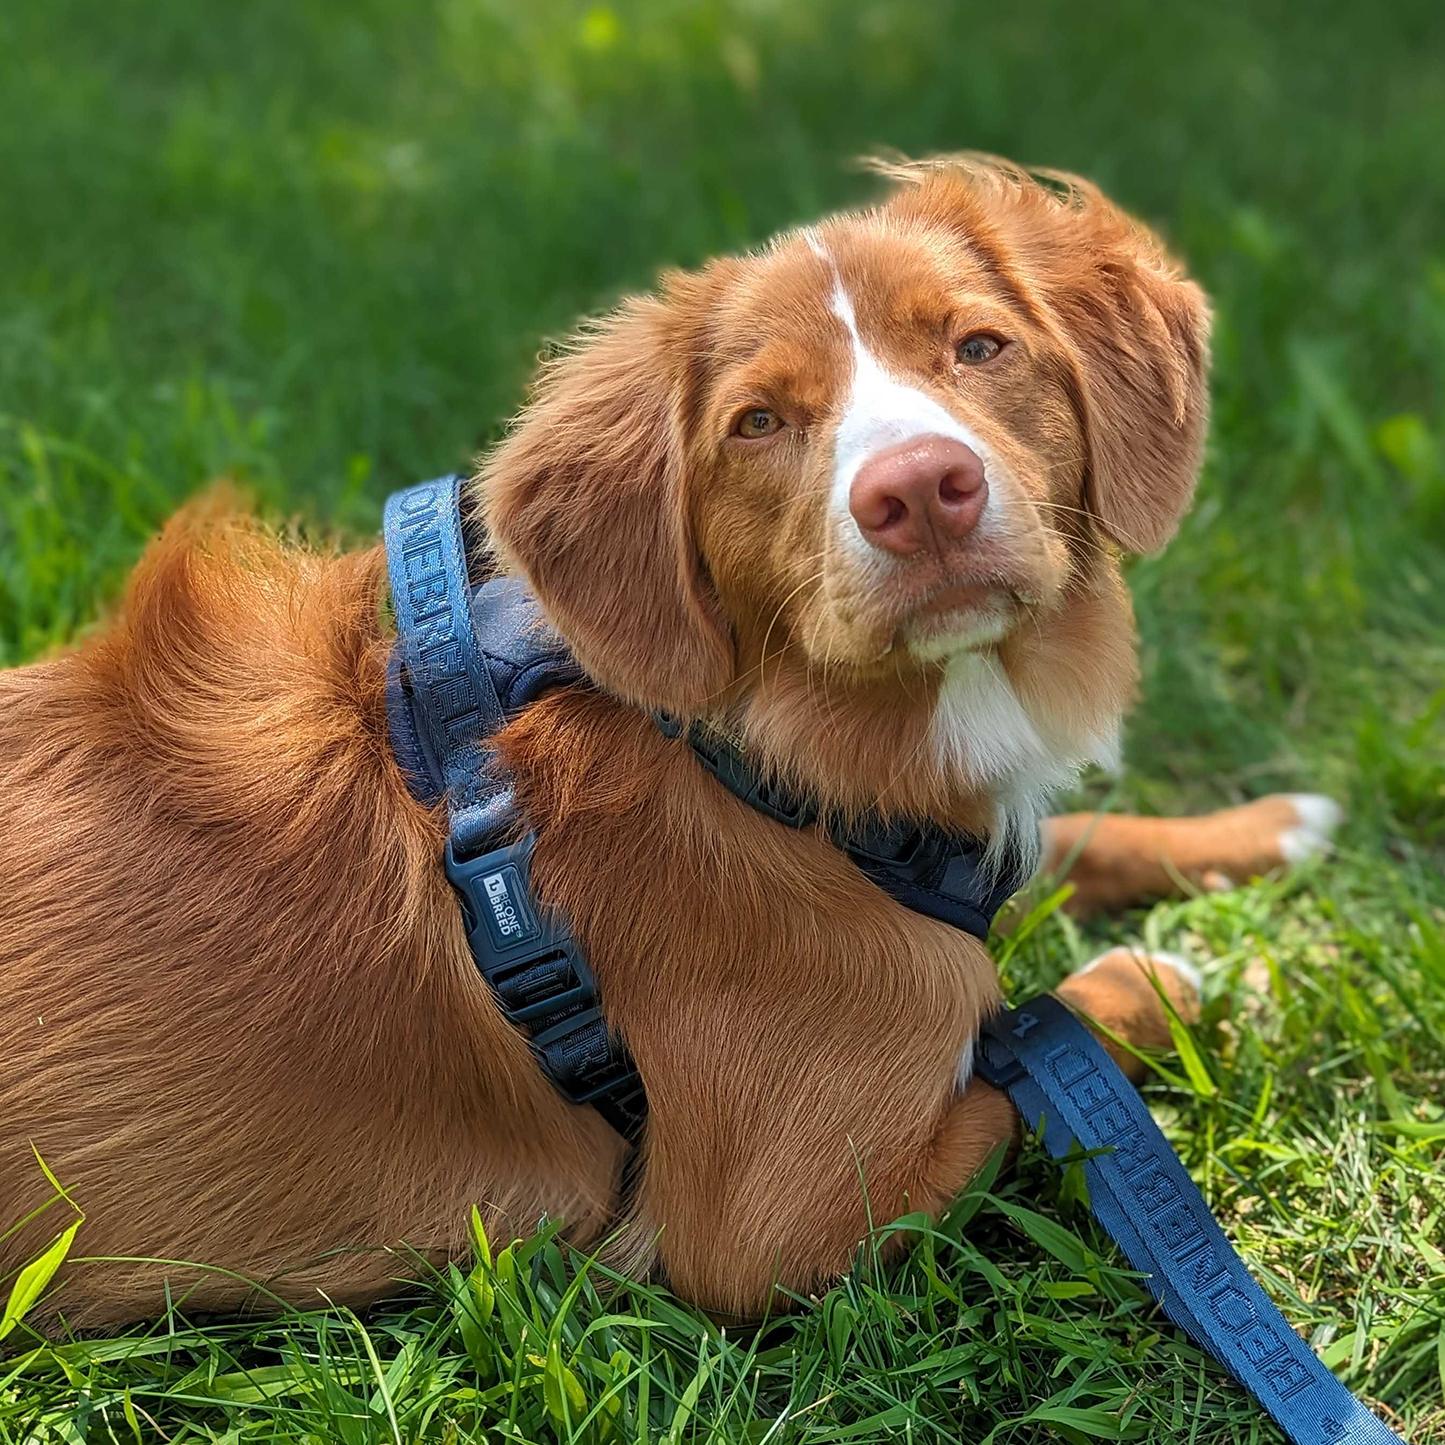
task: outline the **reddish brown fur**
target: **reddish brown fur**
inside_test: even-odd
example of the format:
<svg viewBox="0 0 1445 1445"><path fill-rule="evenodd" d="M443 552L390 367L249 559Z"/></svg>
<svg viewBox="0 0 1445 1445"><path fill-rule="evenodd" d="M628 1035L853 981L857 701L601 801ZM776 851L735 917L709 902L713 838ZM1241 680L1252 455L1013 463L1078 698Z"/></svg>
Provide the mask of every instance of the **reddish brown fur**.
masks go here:
<svg viewBox="0 0 1445 1445"><path fill-rule="evenodd" d="M484 1199L520 1230L546 1208L594 1226L607 1217L620 1151L600 1120L564 1108L478 985L451 893L438 867L438 823L408 798L385 741L378 554L325 559L277 545L247 525L183 514L137 568L121 619L75 654L0 676L0 868L7 880L0 944L0 1214L10 1224L49 1195L32 1143L88 1215L77 1249L91 1256L157 1256L236 1268L297 1298L320 1286L349 1299L370 1299L416 1267L376 1253L329 1258L328 1251L408 1242L424 1250L455 1250L467 1206ZM56 1302L82 1324L121 1319L158 1308L161 1268L99 1263L78 1274ZM179 1275L198 1303L232 1306L246 1293L231 1278ZM5 1268L53 1229L54 1213L0 1248Z"/></svg>
<svg viewBox="0 0 1445 1445"><path fill-rule="evenodd" d="M873 806L978 824L993 804L953 769L898 764L921 757L944 668L886 646L918 590L948 579L917 565L899 579L862 587L839 558L819 503L848 380L844 332L829 308L830 274L808 240L796 233L759 255L664 278L661 297L630 301L546 369L514 435L483 467L484 508L507 561L525 572L591 674L625 698L691 715L728 714L731 728L780 771L846 809ZM868 339L899 374L966 419L1017 476L1019 526L1005 557L989 559L1030 596L1029 620L1000 644L1003 666L1042 730L1066 754L1113 729L1135 683L1132 622L1109 537L1153 547L1166 540L1191 496L1204 426L1207 314L1199 288L1181 279L1151 236L1081 181L1064 197L1008 168L957 157L945 165L895 167L904 185L883 209L832 219L813 233L833 257ZM946 364L954 336L986 325L1016 340L1009 363L973 374ZM791 424L775 444L746 446L727 434L731 417L757 403L775 407ZM581 478L590 490L587 506L571 505Z"/></svg>
<svg viewBox="0 0 1445 1445"><path fill-rule="evenodd" d="M900 196L899 210L925 224L951 228L967 237L995 272L1000 286L1025 309L1060 350L1071 401L1081 416L1089 462L1085 489L1090 510L1107 535L1129 551L1152 551L1169 541L1193 494L1204 440L1206 418L1207 316L1203 294L1181 271L1150 232L1114 206L1090 183L1059 172L1038 172L1058 189L1039 185L1007 162L943 158L936 162L880 166L884 173L914 184ZM1058 225L1060 194L1074 225Z"/></svg>
<svg viewBox="0 0 1445 1445"><path fill-rule="evenodd" d="M670 281L665 300L633 302L548 373L519 431L486 466L483 500L494 531L604 690L552 693L507 728L501 743L537 832L536 883L585 939L610 1012L641 1065L652 1104L641 1187L628 1220L616 1217L621 1145L593 1113L562 1103L478 980L438 858L443 824L408 798L385 738L379 555L322 557L201 510L176 519L137 568L120 618L71 655L0 676L0 1224L46 1197L32 1142L88 1214L79 1245L88 1255L197 1260L260 1279L286 1298L372 1299L415 1267L369 1245L457 1253L473 1200L503 1234L560 1214L582 1242L622 1225L621 1250L640 1268L655 1249L676 1289L713 1308L743 1314L768 1305L774 1281L807 1291L844 1268L866 1222L861 1174L875 1218L943 1206L1014 1126L1007 1102L977 1082L960 1094L954 1072L998 986L982 945L891 903L815 833L782 830L721 791L635 704L712 716L837 809L876 806L990 827L995 798L920 758L941 669L867 654L882 623L840 592L793 600L800 556L827 548L818 530L817 461L719 445L719 420L769 385L828 427L841 372L819 345L818 267L795 247ZM1006 172L918 172L889 210L831 224L841 268L858 287L861 324L877 333L897 308L925 318L939 267L952 268L1029 343L1032 369L960 401L1016 465L1043 521L1017 543L1038 595L1030 620L1000 645L1010 679L1047 732L1117 718L1134 679L1128 602L1106 539L1161 541L1188 499L1202 418L1203 310L1196 292L1169 276L1152 243L1097 197L1065 207ZM237 1279L153 1262L77 1265L56 1304L85 1325L157 1310L167 1278L201 1305L232 1308L248 1297ZM1144 1045L1169 1037L1154 989L1132 963L1114 962L1066 986L1076 1003ZM766 356L736 340L767 294L776 324ZM52 1232L45 1219L0 1246L3 1269ZM868 289L881 260L897 284Z"/></svg>

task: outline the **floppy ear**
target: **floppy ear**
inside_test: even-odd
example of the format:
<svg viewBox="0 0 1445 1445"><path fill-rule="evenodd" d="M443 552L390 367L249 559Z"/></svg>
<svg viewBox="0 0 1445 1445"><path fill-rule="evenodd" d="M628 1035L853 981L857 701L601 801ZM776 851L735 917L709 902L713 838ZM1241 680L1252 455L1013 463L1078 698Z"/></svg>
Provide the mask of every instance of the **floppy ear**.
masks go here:
<svg viewBox="0 0 1445 1445"><path fill-rule="evenodd" d="M694 542L686 493L685 428L689 348L680 342L671 303L650 298L628 302L609 318L581 332L564 355L543 365L531 400L508 438L483 461L479 478L484 519L502 559L525 577L585 671L600 685L635 703L695 716L732 679L732 640Z"/></svg>
<svg viewBox="0 0 1445 1445"><path fill-rule="evenodd" d="M927 223L956 231L1000 287L1050 331L1062 350L1087 449L1086 502L1100 529L1130 552L1154 551L1172 536L1191 499L1199 468L1206 423L1209 313L1203 292L1183 275L1152 234L1112 204L1095 186L1071 175L1047 171L1031 173L995 157L966 153L921 161L872 161L871 168L903 185L892 206Z"/></svg>
<svg viewBox="0 0 1445 1445"><path fill-rule="evenodd" d="M1207 384L1209 313L1202 290L1179 273L1153 237L1089 187L1082 187L1073 205L1061 206L1057 224L1063 229L1044 291L1071 359L1087 450L1085 502L1101 529L1128 552L1142 553L1159 549L1172 537L1192 498L1202 458L1208 408Z"/></svg>

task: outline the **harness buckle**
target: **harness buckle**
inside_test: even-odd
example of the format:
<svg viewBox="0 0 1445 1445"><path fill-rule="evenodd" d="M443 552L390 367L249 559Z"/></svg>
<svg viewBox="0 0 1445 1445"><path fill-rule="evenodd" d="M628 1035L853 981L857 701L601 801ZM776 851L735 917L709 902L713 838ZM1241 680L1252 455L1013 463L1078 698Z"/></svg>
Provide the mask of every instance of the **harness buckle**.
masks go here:
<svg viewBox="0 0 1445 1445"><path fill-rule="evenodd" d="M974 1073L986 1083L998 1089L1007 1091L1027 1075L1027 1069L1016 1054L993 1032L1012 1016L1013 1010L1006 1008L983 1025L977 1038L974 1057Z"/></svg>
<svg viewBox="0 0 1445 1445"><path fill-rule="evenodd" d="M529 1030L539 1024L549 1026L596 1008L599 999L595 981L563 918L536 905L529 876L536 835L529 833L518 842L482 853L473 858L458 858L451 838L446 844L445 871L460 895L469 945L479 969L508 1020Z"/></svg>
<svg viewBox="0 0 1445 1445"><path fill-rule="evenodd" d="M450 838L446 845L444 869L460 896L469 946L478 969L506 1018L525 1032L529 1047L546 1077L574 1104L593 1104L620 1129L640 1130L646 1107L640 1079L626 1047L610 1032L602 1013L595 979L564 917L537 905L531 882L530 865L536 839L531 832L517 842L460 859Z"/></svg>
<svg viewBox="0 0 1445 1445"><path fill-rule="evenodd" d="M839 845L859 862L877 865L902 874L917 880L936 867L951 850L950 839L938 829L921 827L905 822L867 826L863 829L839 834Z"/></svg>
<svg viewBox="0 0 1445 1445"><path fill-rule="evenodd" d="M462 896L469 933L478 932L489 954L506 960L526 953L543 951L554 943L545 917L540 917L531 900L530 860L535 846L535 835L529 833L515 843L483 851L471 857L458 856L455 839L449 837L445 846L444 867L449 880Z"/></svg>
<svg viewBox="0 0 1445 1445"><path fill-rule="evenodd" d="M616 1090L632 1073L630 1062L620 1059L618 1050L613 1046L599 1007L595 1004L534 1034L530 1040L530 1047L555 1084L575 1103L588 1104Z"/></svg>

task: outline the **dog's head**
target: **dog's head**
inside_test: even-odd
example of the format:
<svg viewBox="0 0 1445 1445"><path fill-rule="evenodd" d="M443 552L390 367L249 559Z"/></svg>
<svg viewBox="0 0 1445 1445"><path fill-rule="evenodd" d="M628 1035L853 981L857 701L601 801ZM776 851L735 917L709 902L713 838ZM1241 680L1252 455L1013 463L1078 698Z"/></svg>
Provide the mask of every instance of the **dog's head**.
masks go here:
<svg viewBox="0 0 1445 1445"><path fill-rule="evenodd" d="M840 802L946 812L962 787L996 801L1061 782L1082 760L1108 752L1134 681L1133 629L1116 550L1150 551L1168 540L1192 496L1206 422L1206 302L1147 232L1085 183L1056 175L1040 181L1000 162L951 158L887 168L898 187L884 204L781 236L761 252L666 276L657 295L628 301L543 368L531 405L482 468L483 510L504 561L523 572L592 678L629 701L690 716L715 716L785 772Z"/></svg>

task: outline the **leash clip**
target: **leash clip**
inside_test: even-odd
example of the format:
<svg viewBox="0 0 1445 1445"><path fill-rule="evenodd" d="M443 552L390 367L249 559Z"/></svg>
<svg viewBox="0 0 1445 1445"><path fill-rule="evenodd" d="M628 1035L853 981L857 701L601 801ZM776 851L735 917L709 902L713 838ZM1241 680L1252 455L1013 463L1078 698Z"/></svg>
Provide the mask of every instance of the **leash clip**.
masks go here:
<svg viewBox="0 0 1445 1445"><path fill-rule="evenodd" d="M1005 1092L1027 1076L1027 1069L1007 1043L998 1036L997 1029L1004 1026L1015 1011L1006 1006L1000 1013L983 1025L976 1043L974 1059L974 1073L986 1083Z"/></svg>

